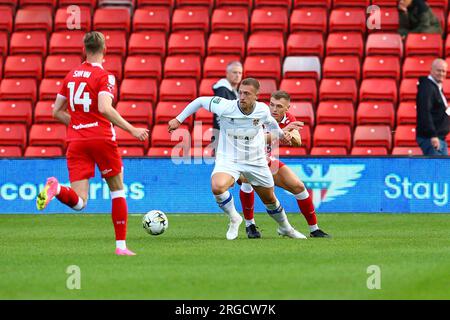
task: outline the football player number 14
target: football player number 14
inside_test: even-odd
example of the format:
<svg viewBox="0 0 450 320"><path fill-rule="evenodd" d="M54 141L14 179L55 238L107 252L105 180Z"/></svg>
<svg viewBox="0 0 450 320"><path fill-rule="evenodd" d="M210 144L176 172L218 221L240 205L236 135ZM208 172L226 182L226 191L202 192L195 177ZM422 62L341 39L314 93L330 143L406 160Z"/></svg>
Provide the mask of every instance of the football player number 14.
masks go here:
<svg viewBox="0 0 450 320"><path fill-rule="evenodd" d="M77 89L75 88L76 84L75 82L69 82L67 85L70 91L70 100L69 98L70 106L72 111L75 111L75 105L83 105L83 111L85 112L89 112L90 106L92 102L92 101L89 96L89 92L84 92L84 90L87 84L86 82L80 82L79 85Z"/></svg>

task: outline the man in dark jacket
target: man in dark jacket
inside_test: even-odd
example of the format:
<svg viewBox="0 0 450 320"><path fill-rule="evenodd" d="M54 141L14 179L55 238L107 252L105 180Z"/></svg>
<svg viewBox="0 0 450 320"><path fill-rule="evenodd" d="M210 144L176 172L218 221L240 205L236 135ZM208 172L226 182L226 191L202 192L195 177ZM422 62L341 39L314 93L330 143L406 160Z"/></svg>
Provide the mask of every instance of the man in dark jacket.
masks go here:
<svg viewBox="0 0 450 320"><path fill-rule="evenodd" d="M416 99L417 109L417 121L416 134L417 142L425 155L448 155L448 148L445 140L449 130L449 120L450 110L445 96L442 90L442 81L446 78L447 68L447 63L441 59L436 59L432 64L430 76L426 77L420 77L419 82L418 91Z"/></svg>
<svg viewBox="0 0 450 320"><path fill-rule="evenodd" d="M437 33L442 34L442 29L439 21L425 1L426 0L399 0L398 11L399 9L399 28L398 32L403 36L401 37L406 37L408 33Z"/></svg>
<svg viewBox="0 0 450 320"><path fill-rule="evenodd" d="M242 64L238 61L233 61L228 64L226 70L226 78L222 78L216 83L213 86L214 95L230 100L234 100L238 99L238 93L237 88L242 79L243 69ZM214 122L213 126L215 129L219 129L218 117L214 113Z"/></svg>

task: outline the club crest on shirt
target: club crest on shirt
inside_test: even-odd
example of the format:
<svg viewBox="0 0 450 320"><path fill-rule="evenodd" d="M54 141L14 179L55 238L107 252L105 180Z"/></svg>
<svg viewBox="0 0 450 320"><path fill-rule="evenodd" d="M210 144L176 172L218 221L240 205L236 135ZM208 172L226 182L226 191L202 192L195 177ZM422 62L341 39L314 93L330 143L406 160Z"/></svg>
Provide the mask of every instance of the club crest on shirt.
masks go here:
<svg viewBox="0 0 450 320"><path fill-rule="evenodd" d="M212 102L212 103L219 104L222 99L221 97L217 97L213 99Z"/></svg>
<svg viewBox="0 0 450 320"><path fill-rule="evenodd" d="M253 121L253 125L256 126L260 125L259 124L259 119L254 119Z"/></svg>

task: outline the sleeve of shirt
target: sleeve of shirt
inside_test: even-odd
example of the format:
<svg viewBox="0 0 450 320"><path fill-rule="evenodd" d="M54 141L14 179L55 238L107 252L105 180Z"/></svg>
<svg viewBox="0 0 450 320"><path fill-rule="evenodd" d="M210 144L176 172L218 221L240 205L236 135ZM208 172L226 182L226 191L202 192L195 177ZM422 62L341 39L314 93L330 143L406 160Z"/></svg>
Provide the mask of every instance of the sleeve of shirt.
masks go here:
<svg viewBox="0 0 450 320"><path fill-rule="evenodd" d="M216 114L219 116L221 116L228 112L230 109L230 101L232 100L228 100L224 98L215 96L211 99L207 110Z"/></svg>
<svg viewBox="0 0 450 320"><path fill-rule="evenodd" d="M114 75L110 74L106 74L100 78L98 93L99 95L101 94L105 94L109 95L114 101L114 94L116 86L116 81Z"/></svg>

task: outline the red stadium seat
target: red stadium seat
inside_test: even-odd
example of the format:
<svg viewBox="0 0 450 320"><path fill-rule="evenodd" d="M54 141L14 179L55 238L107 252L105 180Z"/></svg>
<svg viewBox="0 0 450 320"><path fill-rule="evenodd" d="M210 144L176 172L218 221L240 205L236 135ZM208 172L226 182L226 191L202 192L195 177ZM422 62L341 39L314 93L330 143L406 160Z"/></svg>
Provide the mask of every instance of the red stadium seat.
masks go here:
<svg viewBox="0 0 450 320"><path fill-rule="evenodd" d="M321 156L332 156L347 155L347 149L343 147L313 147L311 150L310 155Z"/></svg>
<svg viewBox="0 0 450 320"><path fill-rule="evenodd" d="M24 31L29 30L31 31L42 30L48 33L52 31L52 26L53 22L51 9L46 7L31 7L25 8L21 7L16 13L15 18L15 31Z"/></svg>
<svg viewBox="0 0 450 320"><path fill-rule="evenodd" d="M226 54L234 55L238 55L243 58L245 54L245 39L243 33L239 32L221 31L223 32L219 32L211 33L208 41L208 45L207 49L208 55L228 55Z"/></svg>
<svg viewBox="0 0 450 320"><path fill-rule="evenodd" d="M133 18L133 30L134 32L151 30L152 31L156 30L166 32L164 33L169 33L170 27L170 8L161 6L153 6L151 7L140 7L135 10Z"/></svg>
<svg viewBox="0 0 450 320"><path fill-rule="evenodd" d="M448 8L448 0L427 0L427 2L431 8L432 6L433 10L434 8L438 8L442 9L447 12Z"/></svg>
<svg viewBox="0 0 450 320"><path fill-rule="evenodd" d="M21 157L22 155L22 151L20 147L14 146L0 146L0 157ZM1 137L0 135L0 139L1 141Z"/></svg>
<svg viewBox="0 0 450 320"><path fill-rule="evenodd" d="M204 58L205 54L205 37L203 32L195 31L184 31L182 32L177 32L171 33L168 43L168 55L183 54L194 54L199 55Z"/></svg>
<svg viewBox="0 0 450 320"><path fill-rule="evenodd" d="M153 111L151 102L141 101L119 101L116 106L116 110L128 121L132 123L146 123L150 127L153 122Z"/></svg>
<svg viewBox="0 0 450 320"><path fill-rule="evenodd" d="M398 125L396 128L394 136L394 146L397 147L416 147L418 146L416 140L416 125Z"/></svg>
<svg viewBox="0 0 450 320"><path fill-rule="evenodd" d="M380 101L376 102L361 102L358 107L356 117L357 121L357 125L372 124L383 124L388 125L392 128L394 128L395 118L395 114L394 105L390 102L383 102Z"/></svg>
<svg viewBox="0 0 450 320"><path fill-rule="evenodd" d="M27 132L26 125L17 123L0 123L0 145L5 146L18 146L23 150L26 145L27 137Z"/></svg>
<svg viewBox="0 0 450 320"><path fill-rule="evenodd" d="M363 66L363 78L392 78L399 82L400 79L400 61L398 57L394 56L366 56Z"/></svg>
<svg viewBox="0 0 450 320"><path fill-rule="evenodd" d="M213 113L210 112L203 108L200 108L195 114L195 121L201 122L207 124L212 124L213 122Z"/></svg>
<svg viewBox="0 0 450 320"><path fill-rule="evenodd" d="M280 84L279 89L287 92L291 95L291 100L300 101L306 101L311 102L315 105L317 101L317 84L316 80L312 79L283 79Z"/></svg>
<svg viewBox="0 0 450 320"><path fill-rule="evenodd" d="M56 99L56 95L58 94L61 89L63 83L63 79L53 78L45 78L41 81L39 89L39 100L50 100L54 101Z"/></svg>
<svg viewBox="0 0 450 320"><path fill-rule="evenodd" d="M224 31L239 31L244 33L248 33L249 27L249 13L247 8L241 7L226 7L222 8L216 8L212 14L211 23L211 32Z"/></svg>
<svg viewBox="0 0 450 320"><path fill-rule="evenodd" d="M333 6L334 8L347 7L361 7L365 8L369 6L371 2L370 0L334 0L333 2Z"/></svg>
<svg viewBox="0 0 450 320"><path fill-rule="evenodd" d="M191 6L191 7L180 7L174 10L172 17L172 32L181 31L192 30L196 30L201 31L207 33L209 30L209 12L208 8Z"/></svg>
<svg viewBox="0 0 450 320"><path fill-rule="evenodd" d="M4 71L4 77L7 78L20 78L18 77L33 78L39 81L42 77L42 57L35 55L18 55L16 56L8 56L5 62Z"/></svg>
<svg viewBox="0 0 450 320"><path fill-rule="evenodd" d="M29 145L34 146L58 146L65 149L66 141L66 125L59 123L49 123L47 124L33 124L30 130L29 135Z"/></svg>
<svg viewBox="0 0 450 320"><path fill-rule="evenodd" d="M60 31L62 32L56 32L52 33L50 40L50 54L80 54L83 50L83 42L84 32L80 31L64 31L66 32Z"/></svg>
<svg viewBox="0 0 450 320"><path fill-rule="evenodd" d="M244 63L244 77L265 78L271 78L279 81L281 77L281 65L279 57L273 56L247 56Z"/></svg>
<svg viewBox="0 0 450 320"><path fill-rule="evenodd" d="M223 55L219 56L209 56L205 59L203 67L203 78L213 78L222 77L225 75L227 66L230 62L236 61L240 61L240 57L233 55Z"/></svg>
<svg viewBox="0 0 450 320"><path fill-rule="evenodd" d="M173 119L183 111L190 101L178 101L174 102L166 101L160 101L157 105L155 111L155 124L166 124ZM193 116L190 116L182 123L190 127L191 127L193 123Z"/></svg>
<svg viewBox="0 0 450 320"><path fill-rule="evenodd" d="M376 11L373 13L379 15L380 22L379 29L375 28L378 26L373 26L373 29L369 28L368 29L369 32L389 32L396 33L399 28L399 15L398 11L397 7L380 7L380 11ZM379 16L373 16L373 20L368 20L370 21L379 22L376 20Z"/></svg>
<svg viewBox="0 0 450 320"><path fill-rule="evenodd" d="M143 56L128 56L125 63L124 68L124 74L125 78L154 78L160 81L162 76L161 56L141 55Z"/></svg>
<svg viewBox="0 0 450 320"><path fill-rule="evenodd" d="M55 31L64 31L68 30L68 27L75 29L79 29L87 32L91 31L92 22L91 21L91 11L89 7L85 6L78 6L79 11L79 15L76 16L79 17L79 21L70 18L75 14L78 13L77 11L71 10L67 7L62 7L58 8L56 12L54 25ZM79 22L79 25L75 24Z"/></svg>
<svg viewBox="0 0 450 320"><path fill-rule="evenodd" d="M194 147L190 148L190 150L189 154L191 157L202 158L210 158L214 157L214 147L209 145L205 147Z"/></svg>
<svg viewBox="0 0 450 320"><path fill-rule="evenodd" d="M399 90L400 101L414 101L416 100L417 90L418 80L416 79L403 79L401 82Z"/></svg>
<svg viewBox="0 0 450 320"><path fill-rule="evenodd" d="M416 124L417 120L417 109L416 102L414 101L404 101L399 104L397 112L397 125L410 124Z"/></svg>
<svg viewBox="0 0 450 320"><path fill-rule="evenodd" d="M351 147L351 130L350 126L346 125L338 124L318 124L315 128L313 142L314 147L342 147L349 151Z"/></svg>
<svg viewBox="0 0 450 320"><path fill-rule="evenodd" d="M0 100L31 100L33 104L36 100L37 94L36 80L27 78L26 79L14 78L9 78L1 80L0 89Z"/></svg>
<svg viewBox="0 0 450 320"><path fill-rule="evenodd" d="M392 102L396 104L398 99L397 92L397 85L395 79L377 78L363 80L361 84L359 94L360 101L383 100Z"/></svg>
<svg viewBox="0 0 450 320"><path fill-rule="evenodd" d="M324 39L322 33L312 32L299 32L295 33L291 33L288 38L286 46L286 56L318 56L321 60L324 55Z"/></svg>
<svg viewBox="0 0 450 320"><path fill-rule="evenodd" d="M423 56L415 56L413 57L406 57L404 61L403 68L403 78L417 78L421 76L425 76L429 75L431 68L432 63L437 57Z"/></svg>
<svg viewBox="0 0 450 320"><path fill-rule="evenodd" d="M59 0L59 5L60 7L74 5L86 6L88 7L95 8L97 1L95 0ZM151 1L155 1L157 0L153 0Z"/></svg>
<svg viewBox="0 0 450 320"><path fill-rule="evenodd" d="M9 7L5 7L1 6L3 7L0 7L0 31L2 32L6 31L9 35L12 32L13 28L13 15Z"/></svg>
<svg viewBox="0 0 450 320"><path fill-rule="evenodd" d="M439 34L410 33L409 33L406 40L405 45L405 50L406 56L419 55L430 55L434 56L439 57L443 55L443 45L442 36Z"/></svg>
<svg viewBox="0 0 450 320"><path fill-rule="evenodd" d="M144 148L138 147L132 147L122 146L118 148L119 154L123 157L142 157L145 155Z"/></svg>
<svg viewBox="0 0 450 320"><path fill-rule="evenodd" d="M160 85L159 96L160 101L187 101L194 100L197 96L197 85L195 79L163 79Z"/></svg>
<svg viewBox="0 0 450 320"><path fill-rule="evenodd" d="M290 0L255 0L255 7L257 8L266 6L269 7L277 6L284 7L290 9L292 5L292 1Z"/></svg>
<svg viewBox="0 0 450 320"><path fill-rule="evenodd" d="M361 65L358 56L327 56L324 61L323 66L323 78L354 78L358 83L360 79L361 69Z"/></svg>
<svg viewBox="0 0 450 320"><path fill-rule="evenodd" d="M107 56L103 58L103 62L102 64L105 70L107 70L110 72L120 81L122 80L123 74L122 70L123 64L122 57L119 55L107 55Z"/></svg>
<svg viewBox="0 0 450 320"><path fill-rule="evenodd" d="M44 77L48 78L55 77L60 78L64 78L70 70L78 66L82 63L81 57L78 55L48 55L45 62L44 73Z"/></svg>
<svg viewBox="0 0 450 320"><path fill-rule="evenodd" d="M152 157L173 157L171 158L177 157L181 158L184 154L184 148L174 147L175 148L169 147L150 147L147 153L147 156ZM186 148L186 152L188 152L189 148Z"/></svg>
<svg viewBox="0 0 450 320"><path fill-rule="evenodd" d="M126 33L124 31L114 30L103 30L102 33L104 34L106 46L107 48L107 54L117 54L122 56L123 58L126 55L127 41Z"/></svg>
<svg viewBox="0 0 450 320"><path fill-rule="evenodd" d="M0 101L0 122L2 123L6 122L23 123L27 124L27 126L31 125L32 121L32 106L31 102L27 101Z"/></svg>
<svg viewBox="0 0 450 320"><path fill-rule="evenodd" d="M403 57L403 44L401 36L397 33L373 33L368 36L366 43L366 55L370 56L375 55L395 55L393 56Z"/></svg>
<svg viewBox="0 0 450 320"><path fill-rule="evenodd" d="M291 100L290 105L288 112L293 115L295 116L296 120L304 122L306 126L313 127L315 122L313 105L310 102L292 101Z"/></svg>
<svg viewBox="0 0 450 320"><path fill-rule="evenodd" d="M278 31L283 33L287 33L288 29L288 16L287 9L278 7L267 7L263 8L257 8L252 11L251 20L250 19L251 32L260 31Z"/></svg>
<svg viewBox="0 0 450 320"><path fill-rule="evenodd" d="M308 7L313 6L320 6L328 8L328 9L331 8L332 4L332 0L294 0L293 4L294 8L300 7L304 7L304 6Z"/></svg>
<svg viewBox="0 0 450 320"><path fill-rule="evenodd" d="M0 32L0 58L6 56L8 52L8 45L9 37L7 33L5 32Z"/></svg>
<svg viewBox="0 0 450 320"><path fill-rule="evenodd" d="M305 125L299 129L299 131L301 138L302 142L301 147L306 149L306 151L309 151L311 147L312 142L311 129L309 126ZM280 152L282 151L280 147Z"/></svg>
<svg viewBox="0 0 450 320"><path fill-rule="evenodd" d="M63 156L63 153L61 147L55 146L28 146L25 151L24 156L25 157L54 157Z"/></svg>
<svg viewBox="0 0 450 320"><path fill-rule="evenodd" d="M141 141L132 136L131 134L124 130L118 127L115 127L116 137L119 146L122 147L122 146L129 147L140 147L144 149L145 150L147 150L149 146L149 140ZM137 127L142 128L147 128L149 127L145 124L133 124Z"/></svg>
<svg viewBox="0 0 450 320"><path fill-rule="evenodd" d="M332 10L330 15L329 26L329 32L356 32L365 33L366 29L366 12L365 8L338 8Z"/></svg>
<svg viewBox="0 0 450 320"><path fill-rule="evenodd" d="M351 153L351 155L358 156L383 156L388 155L387 149L383 147L353 147Z"/></svg>
<svg viewBox="0 0 450 320"><path fill-rule="evenodd" d="M281 147L276 150L276 151L279 157L285 157L302 156L307 155L307 151L305 148L301 147ZM273 149L272 154L275 154L275 150L274 151Z"/></svg>
<svg viewBox="0 0 450 320"><path fill-rule="evenodd" d="M355 103L357 98L357 90L358 90L356 82L354 79L340 78L328 78L322 80L320 86L319 92L319 96L320 100L346 100L351 101Z"/></svg>
<svg viewBox="0 0 450 320"><path fill-rule="evenodd" d="M199 87L199 91L198 95L201 96L214 96L213 85L220 79L216 78L205 78L201 80Z"/></svg>
<svg viewBox="0 0 450 320"><path fill-rule="evenodd" d="M344 124L349 125L352 127L354 126L355 118L355 113L353 103L349 101L321 101L317 109L316 116L317 120L317 124L325 124L329 123L338 124Z"/></svg>
<svg viewBox="0 0 450 320"><path fill-rule="evenodd" d="M251 9L253 6L253 0L216 0L216 7L236 6L246 7L247 9Z"/></svg>
<svg viewBox="0 0 450 320"><path fill-rule="evenodd" d="M400 155L415 156L419 156L423 155L423 153L420 147L394 147L392 151L392 155Z"/></svg>
<svg viewBox="0 0 450 320"><path fill-rule="evenodd" d="M147 32L132 33L129 39L128 46L128 55L145 54L150 54L159 55L164 58L166 54L166 34L162 32L153 32L145 31Z"/></svg>
<svg viewBox="0 0 450 320"><path fill-rule="evenodd" d="M300 8L293 10L290 19L290 31L291 33L295 32L310 31L325 33L327 32L327 11L325 8L317 7L307 7L305 8Z"/></svg>
<svg viewBox="0 0 450 320"><path fill-rule="evenodd" d="M446 27L446 17L447 11L444 12L444 10L442 8L432 7L432 11L438 20L444 33L445 33Z"/></svg>
<svg viewBox="0 0 450 320"><path fill-rule="evenodd" d="M198 147L205 147L212 143L211 142L213 135L213 129L212 125L208 125L204 124L206 125L195 125L192 131L192 138L193 146Z"/></svg>
<svg viewBox="0 0 450 320"><path fill-rule="evenodd" d="M389 126L375 125L361 125L356 127L354 132L353 139L353 143L355 147L383 147L390 151L392 144L392 137L391 130Z"/></svg>
<svg viewBox="0 0 450 320"><path fill-rule="evenodd" d="M353 32L348 32L344 33L340 32L329 34L326 45L327 55L356 55L361 58L363 55L364 49L363 51L364 45L363 39L361 33Z"/></svg>
<svg viewBox="0 0 450 320"><path fill-rule="evenodd" d="M167 128L167 124L156 124L153 128L151 135L151 143L152 147L172 147L178 145L184 145L190 147L191 143L191 139L188 125L183 124L176 130L171 133L168 132Z"/></svg>
<svg viewBox="0 0 450 320"><path fill-rule="evenodd" d="M131 20L130 15L130 11L128 8L120 7L103 7L97 9L94 14L93 19L93 26L94 30L100 31L107 30L124 30L128 33L130 32Z"/></svg>
<svg viewBox="0 0 450 320"><path fill-rule="evenodd" d="M248 40L247 45L247 55L272 55L282 57L284 56L285 49L283 35L282 33L274 32L257 32L251 34Z"/></svg>
<svg viewBox="0 0 450 320"><path fill-rule="evenodd" d="M149 78L141 78L137 79L133 78L125 78L122 82L120 88L120 99L123 100L149 101L153 103L157 100L157 84L155 79Z"/></svg>
<svg viewBox="0 0 450 320"><path fill-rule="evenodd" d="M372 0L372 4L375 5L380 6L393 7L397 7L398 5L398 0Z"/></svg>
<svg viewBox="0 0 450 320"><path fill-rule="evenodd" d="M260 87L260 89L258 95L258 100L262 102L269 103L270 99L272 93L277 90L277 84L275 80L273 79L259 79Z"/></svg>
<svg viewBox="0 0 450 320"><path fill-rule="evenodd" d="M58 120L54 118L52 114L54 106L54 101L50 100L46 100L48 101L38 101L35 107L34 112L34 123L43 123L58 122Z"/></svg>
<svg viewBox="0 0 450 320"><path fill-rule="evenodd" d="M11 37L10 42L10 55L19 54L39 54L43 56L47 55L47 36L45 31L23 31L19 32L14 32ZM80 50L78 53L82 52Z"/></svg>
<svg viewBox="0 0 450 320"><path fill-rule="evenodd" d="M57 6L57 1L55 0L20 0L20 6L23 7L29 7L34 8L38 7L51 8L56 8Z"/></svg>

